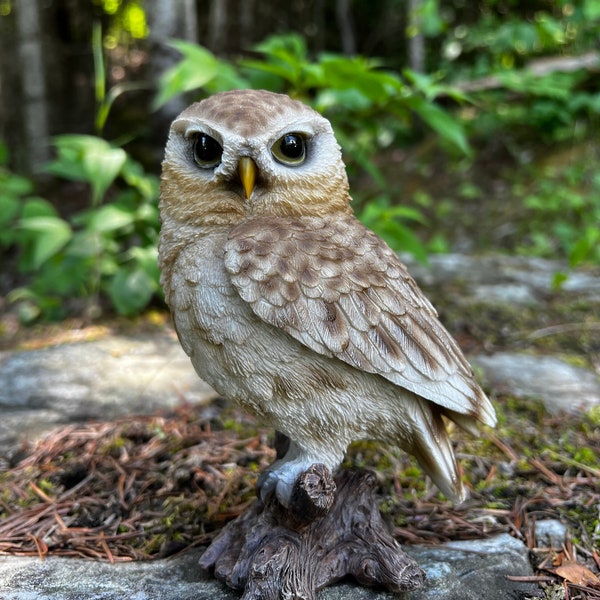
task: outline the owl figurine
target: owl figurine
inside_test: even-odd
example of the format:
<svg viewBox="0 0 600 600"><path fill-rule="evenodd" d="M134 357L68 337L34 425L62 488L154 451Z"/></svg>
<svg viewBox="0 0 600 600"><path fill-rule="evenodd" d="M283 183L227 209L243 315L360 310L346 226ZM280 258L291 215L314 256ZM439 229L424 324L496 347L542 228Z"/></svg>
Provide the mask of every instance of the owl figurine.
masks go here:
<svg viewBox="0 0 600 600"><path fill-rule="evenodd" d="M322 463L332 472L339 466L351 441L373 439L411 453L447 497L458 503L466 496L445 423L445 418L476 434L478 424L495 425L495 411L476 381L458 345L437 319L437 313L394 252L354 216L343 158L329 121L311 108L285 95L253 90L237 90L217 94L186 108L172 124L163 162L160 205L161 227L159 250L161 281L180 342L200 377L223 396L237 402L264 423L290 437L289 450L262 474L257 485L263 500L273 495L287 507L296 478L313 464Z"/></svg>

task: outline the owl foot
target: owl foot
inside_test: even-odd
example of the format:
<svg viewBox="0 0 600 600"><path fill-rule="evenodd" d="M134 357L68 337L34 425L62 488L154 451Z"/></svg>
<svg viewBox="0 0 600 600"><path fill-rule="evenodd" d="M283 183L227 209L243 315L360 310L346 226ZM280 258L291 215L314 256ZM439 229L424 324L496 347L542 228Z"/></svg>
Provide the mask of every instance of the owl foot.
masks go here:
<svg viewBox="0 0 600 600"><path fill-rule="evenodd" d="M322 465L328 473L332 474L337 468L341 460L326 451L318 453L308 453L296 443L282 434L275 440L279 458L262 473L257 483L257 493L265 505L269 499L275 496L281 505L289 509L294 490L299 491L297 484L300 477L314 471L313 466ZM301 487L310 486L310 481L304 477Z"/></svg>
<svg viewBox="0 0 600 600"><path fill-rule="evenodd" d="M277 499L284 507L289 508L291 498L295 483L302 473L308 470L314 463L320 461L307 460L303 458L299 458L289 461L285 459L277 460L260 475L257 485L257 490L261 499L265 504L274 494Z"/></svg>

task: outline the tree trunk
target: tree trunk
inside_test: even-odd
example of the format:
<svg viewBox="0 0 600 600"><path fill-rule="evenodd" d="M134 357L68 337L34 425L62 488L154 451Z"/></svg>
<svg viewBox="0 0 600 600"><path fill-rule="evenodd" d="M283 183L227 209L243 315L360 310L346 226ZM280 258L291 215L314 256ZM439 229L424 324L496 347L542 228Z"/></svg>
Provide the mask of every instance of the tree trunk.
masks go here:
<svg viewBox="0 0 600 600"><path fill-rule="evenodd" d="M240 45L242 51L248 51L255 40L253 33L254 29L254 11L255 5L254 0L245 0L241 2L240 9Z"/></svg>
<svg viewBox="0 0 600 600"><path fill-rule="evenodd" d="M27 151L26 164L27 169L31 174L50 158L50 143L48 125L45 73L43 58L42 40L39 16L40 9L38 0L21 0L15 7L15 12L18 36L18 51L22 67L21 76L23 96L22 113L24 140Z"/></svg>
<svg viewBox="0 0 600 600"><path fill-rule="evenodd" d="M325 9L325 0L315 0L313 11L313 21L315 25L315 34L314 49L316 53L321 53L325 51L326 28Z"/></svg>
<svg viewBox="0 0 600 600"><path fill-rule="evenodd" d="M337 19L341 37L343 53L349 56L356 54L356 44L352 17L350 0L336 0L336 7Z"/></svg>
<svg viewBox="0 0 600 600"><path fill-rule="evenodd" d="M409 66L413 71L421 73L425 71L425 38L422 31L422 26L420 13L422 5L422 0L408 0L407 6L408 12L408 44Z"/></svg>
<svg viewBox="0 0 600 600"><path fill-rule="evenodd" d="M198 42L198 23L196 3L195 0L183 0L184 2L183 12L184 22L183 28L184 34L184 39L191 42Z"/></svg>
<svg viewBox="0 0 600 600"><path fill-rule="evenodd" d="M168 45L169 39L178 38L193 42L197 41L197 21L196 6L194 0L147 0L147 12L150 28L149 42L150 50L150 61L149 65L150 77L157 90L161 75L178 62L180 56L178 52ZM170 124L177 115L187 106L187 101L180 96L172 99L154 113L153 140L158 148L163 148Z"/></svg>
<svg viewBox="0 0 600 600"><path fill-rule="evenodd" d="M207 44L210 50L216 54L222 54L225 49L225 37L227 21L227 0L211 0L209 11L209 27Z"/></svg>

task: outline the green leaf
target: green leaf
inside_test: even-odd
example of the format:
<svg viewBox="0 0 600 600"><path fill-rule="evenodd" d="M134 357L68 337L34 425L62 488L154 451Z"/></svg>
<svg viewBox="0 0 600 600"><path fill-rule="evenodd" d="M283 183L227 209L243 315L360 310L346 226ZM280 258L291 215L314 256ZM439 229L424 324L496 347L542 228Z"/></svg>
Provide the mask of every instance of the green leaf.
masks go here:
<svg viewBox="0 0 600 600"><path fill-rule="evenodd" d="M368 202L359 216L360 220L384 239L393 250L400 251L408 251L423 263L427 263L427 252L425 246L411 230L399 220L403 218L425 223L425 219L419 211L409 207L401 206L390 206L389 199L384 196Z"/></svg>
<svg viewBox="0 0 600 600"><path fill-rule="evenodd" d="M554 274L552 280L552 288L556 290L560 289L563 283L568 279L568 275L566 273L562 272L559 271Z"/></svg>
<svg viewBox="0 0 600 600"><path fill-rule="evenodd" d="M121 175L127 184L137 190L145 200L154 201L158 198L159 186L159 179L154 175L145 173L141 164L127 156L127 158L121 170Z"/></svg>
<svg viewBox="0 0 600 600"><path fill-rule="evenodd" d="M34 189L33 182L25 177L24 177L10 173L3 173L0 170L0 198L6 194L17 196L23 196L32 193Z"/></svg>
<svg viewBox="0 0 600 600"><path fill-rule="evenodd" d="M391 97L395 97L402 92L403 85L399 78L392 74L375 70L376 62L360 57L351 58L338 56L327 56L322 59L321 64L323 71L323 81L327 82L327 88L335 90L355 89L374 104L382 104L388 101Z"/></svg>
<svg viewBox="0 0 600 600"><path fill-rule="evenodd" d="M21 216L22 218L37 217L58 217L58 213L52 204L43 198L34 197L29 199L25 202Z"/></svg>
<svg viewBox="0 0 600 600"><path fill-rule="evenodd" d="M219 60L208 50L195 44L181 40L171 40L168 44L183 54L182 60L163 74L160 80L158 93L153 102L153 109L155 110L163 106L171 99L182 93L201 88L213 79L218 74Z"/></svg>
<svg viewBox="0 0 600 600"><path fill-rule="evenodd" d="M600 229L594 226L587 228L584 232L583 236L576 241L569 252L569 263L571 267L574 267L589 259L593 256L594 249L598 248L600 244Z"/></svg>
<svg viewBox="0 0 600 600"><path fill-rule="evenodd" d="M600 0L584 0L583 5L583 14L585 19L589 21L600 19Z"/></svg>
<svg viewBox="0 0 600 600"><path fill-rule="evenodd" d="M156 282L155 286L158 287L158 280L160 272L158 268L158 250L156 244L152 244L144 247L137 246L131 248L128 252L128 256L134 261L137 266L143 270Z"/></svg>
<svg viewBox="0 0 600 600"><path fill-rule="evenodd" d="M427 263L428 259L426 248L416 235L406 226L394 220L388 220L380 223L376 231L388 244L393 250L410 252L416 259L425 264Z"/></svg>
<svg viewBox="0 0 600 600"><path fill-rule="evenodd" d="M223 91L235 89L243 89L251 87L249 81L239 73L234 66L220 60L216 76L206 83L204 87L208 93L213 94Z"/></svg>
<svg viewBox="0 0 600 600"><path fill-rule="evenodd" d="M274 35L254 46L255 50L269 57L275 57L289 61L291 63L302 64L307 62L307 47L304 37L298 34L292 33L293 34Z"/></svg>
<svg viewBox="0 0 600 600"><path fill-rule="evenodd" d="M9 226L18 213L21 203L18 197L16 197L9 195L0 195L0 228Z"/></svg>
<svg viewBox="0 0 600 600"><path fill-rule="evenodd" d="M75 233L66 251L67 255L77 260L81 260L93 257L94 258L98 257L103 252L102 237L97 233L92 232L86 229Z"/></svg>
<svg viewBox="0 0 600 600"><path fill-rule="evenodd" d="M107 291L116 309L121 315L130 316L142 310L149 302L155 290L155 282L143 269L139 268L130 271L122 268L115 275L108 286Z"/></svg>
<svg viewBox="0 0 600 600"><path fill-rule="evenodd" d="M92 189L92 204L96 205L100 203L105 193L118 176L127 159L127 154L122 148L114 147L104 139L93 136L73 134L68 134L55 137L54 141L59 157L46 166L46 171L58 176L73 180L88 182Z"/></svg>
<svg viewBox="0 0 600 600"><path fill-rule="evenodd" d="M118 230L129 226L133 224L135 220L135 212L131 211L119 206L112 204L108 204L96 210L92 213L88 223L88 227L90 231L100 232L104 233Z"/></svg>
<svg viewBox="0 0 600 600"><path fill-rule="evenodd" d="M467 156L471 156L471 150L469 145L463 128L460 122L445 111L434 104L426 101L421 97L415 96L406 100L407 104L441 137L458 149Z"/></svg>
<svg viewBox="0 0 600 600"><path fill-rule="evenodd" d="M37 217L29 217L21 219L19 225L20 229L30 232L34 234L33 241L32 266L34 269L38 269L49 259L62 249L70 240L72 236L72 232L68 223L59 217L47 216L39 216Z"/></svg>
<svg viewBox="0 0 600 600"><path fill-rule="evenodd" d="M421 211L415 208L410 207L406 206L399 205L391 208L387 211L389 218L393 218L410 220L418 222L426 225L426 219Z"/></svg>
<svg viewBox="0 0 600 600"><path fill-rule="evenodd" d="M366 111L372 107L372 100L366 96L359 90L355 88L339 89L326 88L319 92L315 100L315 107L319 112L323 112L343 106L345 111L354 112Z"/></svg>
<svg viewBox="0 0 600 600"><path fill-rule="evenodd" d="M411 84L430 101L441 95L450 97L458 102L464 102L469 101L469 97L462 91L450 85L439 84L431 75L420 73L407 68L401 72L410 84Z"/></svg>

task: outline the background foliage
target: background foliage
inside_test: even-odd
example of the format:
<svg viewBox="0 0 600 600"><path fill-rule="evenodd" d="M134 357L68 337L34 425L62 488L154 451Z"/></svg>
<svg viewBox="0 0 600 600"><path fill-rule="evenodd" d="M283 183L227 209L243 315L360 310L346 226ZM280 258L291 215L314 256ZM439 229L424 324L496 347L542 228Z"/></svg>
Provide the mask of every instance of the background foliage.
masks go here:
<svg viewBox="0 0 600 600"><path fill-rule="evenodd" d="M5 142L0 148L0 254L6 269L0 284L22 321L79 314L93 319L107 309L133 316L161 298L156 264L158 175L160 157L169 118L187 102L227 88L253 87L285 92L310 104L330 119L345 153L357 213L396 249L410 252L422 260L432 251L497 249L565 260L565 269L586 262L600 263L600 176L596 174L600 59L595 46L600 25L600 0L518 3L495 0L474 3L421 1L412 15L400 0L351 3L351 27L335 21L330 3L293 2L285 9L255 7L247 14L259 39L247 40L249 30L229 16L217 26L213 11L198 10L196 31L209 45L171 38L167 52L177 57L167 68L153 69L152 57L160 55L152 38L151 10L162 3L127 0L78 0L89 19L75 23L73 13L65 8L71 46L85 47L88 62L74 70L82 73L84 106L51 106L53 155L37 173L25 174L24 149L14 131L0 127ZM0 28L4 34L13 32L16 2L0 1ZM59 40L65 34L46 24L47 34ZM555 278L558 285L567 275L566 269ZM63 72L48 87L59 86ZM413 57L421 48L422 62Z"/></svg>

